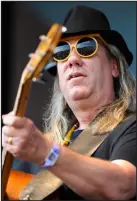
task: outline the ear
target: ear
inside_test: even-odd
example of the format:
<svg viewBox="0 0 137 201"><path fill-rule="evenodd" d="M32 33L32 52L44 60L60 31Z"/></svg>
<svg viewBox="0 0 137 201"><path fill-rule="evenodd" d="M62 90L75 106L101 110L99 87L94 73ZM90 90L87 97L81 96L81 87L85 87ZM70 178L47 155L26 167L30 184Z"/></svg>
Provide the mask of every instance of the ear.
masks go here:
<svg viewBox="0 0 137 201"><path fill-rule="evenodd" d="M117 60L112 60L112 76L114 77L118 77L119 76L119 72L118 65L116 61Z"/></svg>

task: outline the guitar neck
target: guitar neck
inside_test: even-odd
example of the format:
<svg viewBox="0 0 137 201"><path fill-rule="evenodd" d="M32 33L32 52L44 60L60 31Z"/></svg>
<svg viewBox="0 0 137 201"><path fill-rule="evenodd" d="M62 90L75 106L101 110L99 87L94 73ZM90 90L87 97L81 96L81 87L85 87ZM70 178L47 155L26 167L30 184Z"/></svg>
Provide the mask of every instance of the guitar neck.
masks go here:
<svg viewBox="0 0 137 201"><path fill-rule="evenodd" d="M32 82L32 78L39 78L39 75L42 70L45 66L52 55L54 49L58 43L61 36L62 31L62 25L57 24L53 24L50 29L47 35L48 36L42 36L40 39L41 41L32 57L23 72L20 83L16 99L15 104L13 109L14 115L22 117L24 116L26 109L28 97ZM4 198L7 184L13 160L13 156L9 153L7 153L3 148L2 157L2 165L3 169L2 170L2 201Z"/></svg>
<svg viewBox="0 0 137 201"><path fill-rule="evenodd" d="M28 81L24 84L23 85L21 80L19 87L17 94L17 95L14 106L13 111L16 116L20 116L23 117L25 113L27 104L28 97L32 82L31 80L26 80ZM4 200L5 193L8 180L10 172L12 165L13 160L13 156L8 152L4 149L2 151L2 200Z"/></svg>

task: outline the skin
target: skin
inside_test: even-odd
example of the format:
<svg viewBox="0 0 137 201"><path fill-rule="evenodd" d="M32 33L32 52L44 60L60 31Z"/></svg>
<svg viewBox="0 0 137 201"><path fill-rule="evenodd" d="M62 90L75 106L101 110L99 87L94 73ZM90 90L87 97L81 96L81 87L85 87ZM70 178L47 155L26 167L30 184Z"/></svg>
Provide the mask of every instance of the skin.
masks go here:
<svg viewBox="0 0 137 201"><path fill-rule="evenodd" d="M108 60L106 54L105 47L100 44L97 52L92 58L82 58L73 50L67 61L58 63L57 69L58 71L59 81L61 90L66 100L79 122L79 129L84 129L95 117L99 111L100 107L110 102L115 98L113 86L113 77L117 77L119 74L118 68L115 60ZM134 196L136 191L136 167L127 161L122 160L108 161L103 160L82 155L73 151L66 147L60 145L60 155L55 165L48 170L60 178L75 192L86 199L105 200L103 199L112 200L127 200ZM3 146L12 154L16 157L33 162L38 164L42 164L53 144L53 142L48 135L40 135L42 134L30 119L23 117L23 118L15 116L11 113L7 115L3 115L3 123L5 124L2 130L3 136ZM71 80L67 80L68 76L71 72L81 72L84 76ZM12 145L8 144L8 139L9 135L13 137ZM68 42L74 43L73 40Z"/></svg>
<svg viewBox="0 0 137 201"><path fill-rule="evenodd" d="M119 73L117 67L115 60L109 61L106 56L106 52L103 46L100 45L97 53L92 57L88 59L82 58L76 53L74 49L73 50L70 57L66 62L62 62L58 63L58 72L59 78L60 88L68 104L74 113L77 118L82 129L86 128L89 122L91 122L96 115L101 106L105 105L107 103L111 102L114 98L113 77L117 77ZM67 79L70 74L75 72L85 75L78 78L72 79L68 81ZM69 41L69 43L74 43L74 41Z"/></svg>

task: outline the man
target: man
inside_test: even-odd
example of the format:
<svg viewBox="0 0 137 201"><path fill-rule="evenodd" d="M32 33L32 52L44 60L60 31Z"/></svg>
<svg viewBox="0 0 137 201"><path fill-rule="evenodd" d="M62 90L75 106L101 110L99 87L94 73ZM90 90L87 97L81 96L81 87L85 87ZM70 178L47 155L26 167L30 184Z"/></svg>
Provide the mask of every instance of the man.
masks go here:
<svg viewBox="0 0 137 201"><path fill-rule="evenodd" d="M65 20L64 24L67 28L67 32L63 34L58 46L55 48L53 58L57 63L52 68L48 69L51 74L56 75L52 100L48 112L48 118L45 114L46 135L41 135L41 133L30 119L13 116L12 114L4 115L3 118L4 127L3 128L3 145L11 154L24 160L33 162L45 168L62 180L64 184L61 189L62 199L74 200L77 199L102 200L125 200L134 199L136 192L136 144L135 97L135 81L128 71L128 67L132 61L132 55L127 46L122 36L117 32L110 29L109 23L105 15L101 12L92 8L83 6L75 6L68 14ZM90 125L91 139L93 135L99 136L107 134L107 136L102 143L94 152L91 156L81 154L62 144L71 144L82 135L82 131L87 129ZM75 123L75 130L72 137L64 141L66 134ZM83 141L82 147L86 146Z"/></svg>

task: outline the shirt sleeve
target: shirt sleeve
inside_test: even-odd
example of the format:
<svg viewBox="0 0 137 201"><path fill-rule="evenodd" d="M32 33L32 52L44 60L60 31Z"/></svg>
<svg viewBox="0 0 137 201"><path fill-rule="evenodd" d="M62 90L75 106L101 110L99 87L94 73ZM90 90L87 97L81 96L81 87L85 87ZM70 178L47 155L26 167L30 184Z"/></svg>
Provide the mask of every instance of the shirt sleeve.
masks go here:
<svg viewBox="0 0 137 201"><path fill-rule="evenodd" d="M112 151L111 154L110 160L113 161L111 160L121 159L125 160L131 163L136 166L136 157L137 159L136 150L136 124L133 124L130 128L126 130L126 131L119 139L114 146Z"/></svg>

